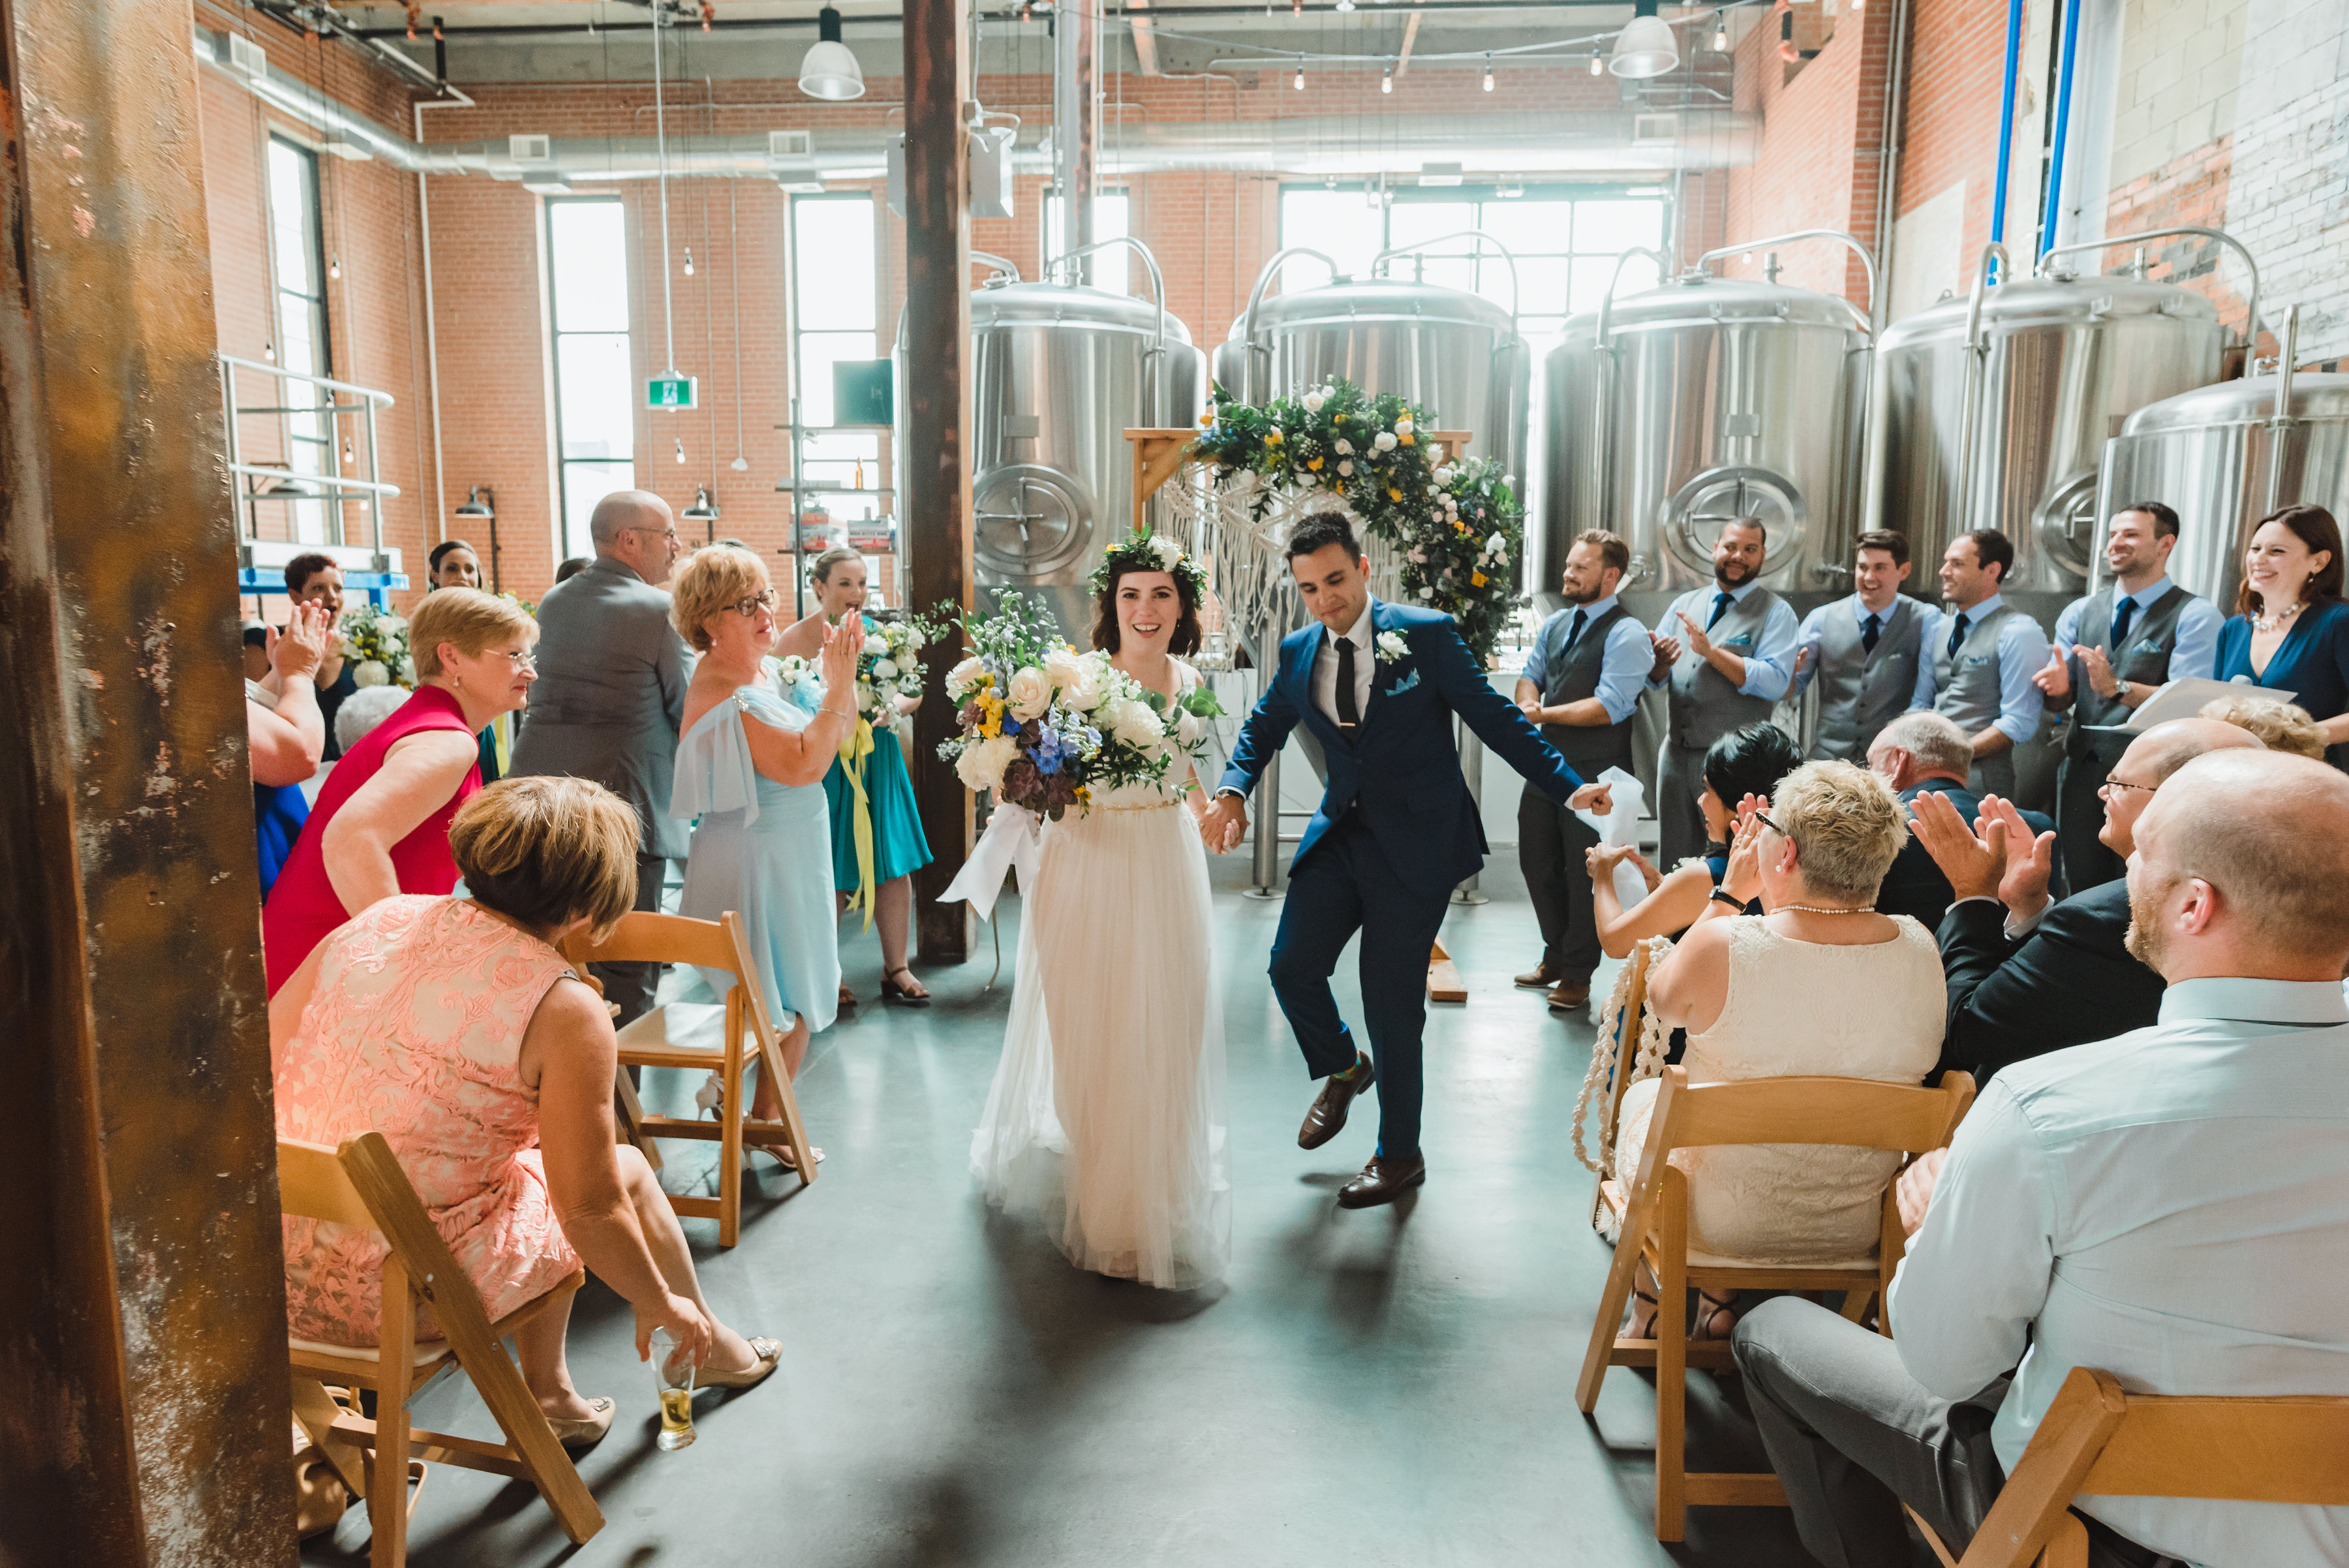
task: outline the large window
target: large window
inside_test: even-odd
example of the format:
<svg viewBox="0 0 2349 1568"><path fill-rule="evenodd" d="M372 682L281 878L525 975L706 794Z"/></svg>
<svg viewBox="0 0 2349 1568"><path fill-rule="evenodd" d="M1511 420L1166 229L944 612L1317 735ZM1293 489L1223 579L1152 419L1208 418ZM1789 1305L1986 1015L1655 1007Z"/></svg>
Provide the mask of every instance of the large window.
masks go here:
<svg viewBox="0 0 2349 1568"><path fill-rule="evenodd" d="M872 360L883 354L878 318L878 272L874 203L866 193L794 196L790 203L792 376L802 430L802 479L828 489L799 497L802 514L820 510L841 523L874 518L884 512L879 432L864 430L825 433L836 422L833 368L838 361Z"/></svg>
<svg viewBox="0 0 2349 1568"><path fill-rule="evenodd" d="M274 280L274 333L278 365L290 371L324 378L332 375L316 154L283 138L272 136L267 146L268 208ZM285 460L294 473L329 476L339 473L334 415L321 411L332 400L325 389L290 379L283 382L282 414ZM338 507L314 499L292 504L292 538L303 544L341 544Z"/></svg>
<svg viewBox="0 0 2349 1568"><path fill-rule="evenodd" d="M1520 331L1538 348L1557 335L1569 314L1597 309L1621 253L1634 247L1661 247L1666 207L1661 192L1566 186L1509 188L1521 193L1504 195L1502 187L1418 188L1382 192L1353 188L1295 187L1282 191L1282 244L1322 250L1350 275L1366 276L1380 250L1440 239L1461 231L1480 228L1506 248L1515 263ZM1493 247L1472 239L1435 244L1425 257L1396 256L1388 262L1388 273L1475 292L1505 306L1511 305L1510 264ZM1312 287L1327 276L1321 264L1299 257L1282 268L1283 289ZM1619 293L1632 293L1659 282L1653 265L1635 257L1624 265Z"/></svg>
<svg viewBox="0 0 2349 1568"><path fill-rule="evenodd" d="M1124 246L1083 257L1089 286L1118 294L1137 294L1147 288L1140 258ZM1123 191L1101 192L1094 201L1094 236L1096 243L1127 236L1131 233L1129 195ZM1047 196L1045 249L1047 262L1062 254L1070 243L1066 235L1066 205L1059 196Z"/></svg>
<svg viewBox="0 0 2349 1568"><path fill-rule="evenodd" d="M610 492L635 487L634 452L636 384L632 367L625 209L619 197L552 198L546 203L551 285L563 550L567 557L594 554L588 524L596 503Z"/></svg>

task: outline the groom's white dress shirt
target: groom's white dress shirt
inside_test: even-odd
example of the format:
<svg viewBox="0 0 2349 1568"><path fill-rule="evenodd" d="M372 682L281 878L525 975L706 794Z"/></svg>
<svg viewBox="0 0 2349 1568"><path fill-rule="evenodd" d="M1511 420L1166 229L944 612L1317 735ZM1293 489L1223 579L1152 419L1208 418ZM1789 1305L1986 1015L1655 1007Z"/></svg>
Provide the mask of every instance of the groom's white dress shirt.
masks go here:
<svg viewBox="0 0 2349 1568"><path fill-rule="evenodd" d="M2343 1312L2341 1260L2349 1253L2349 1010L2341 983L2204 977L2170 985L2155 1026L2005 1066L1989 1083L1958 1132L1922 1228L1910 1244L1890 1292L1901 1362L1922 1386L1944 1398L1966 1399L2020 1362L1990 1430L1996 1454L2010 1474L2066 1374L2076 1365L2108 1370L2130 1391L2184 1396L2349 1396L2349 1320ZM2081 1508L2141 1545L2189 1562L2298 1568L2349 1562L2349 1509L2175 1499L2084 1498Z"/></svg>
<svg viewBox="0 0 2349 1568"><path fill-rule="evenodd" d="M1366 714L1375 676L1373 597L1366 600L1363 609L1350 628L1341 636L1355 647L1354 668L1355 702L1357 714ZM1311 677L1311 697L1316 707L1333 724L1339 724L1336 688L1339 657L1336 644L1339 639L1324 627Z"/></svg>

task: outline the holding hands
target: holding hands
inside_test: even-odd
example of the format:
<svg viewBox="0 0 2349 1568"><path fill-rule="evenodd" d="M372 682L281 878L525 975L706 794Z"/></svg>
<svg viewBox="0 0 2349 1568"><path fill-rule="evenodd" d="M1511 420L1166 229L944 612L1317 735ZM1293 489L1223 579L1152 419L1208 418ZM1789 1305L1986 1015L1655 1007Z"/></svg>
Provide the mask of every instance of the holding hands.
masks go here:
<svg viewBox="0 0 2349 1568"><path fill-rule="evenodd" d="M1238 794L1225 793L1217 795L1198 819L1199 831L1209 854L1225 854L1237 846L1247 826L1246 803Z"/></svg>

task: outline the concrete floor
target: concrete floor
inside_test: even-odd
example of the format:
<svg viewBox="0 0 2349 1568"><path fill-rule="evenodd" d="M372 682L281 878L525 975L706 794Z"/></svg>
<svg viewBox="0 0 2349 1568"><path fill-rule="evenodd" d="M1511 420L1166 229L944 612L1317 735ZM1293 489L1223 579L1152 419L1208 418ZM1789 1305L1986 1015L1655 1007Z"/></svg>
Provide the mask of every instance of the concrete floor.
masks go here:
<svg viewBox="0 0 2349 1568"><path fill-rule="evenodd" d="M712 1304L741 1330L783 1339L783 1367L761 1390L701 1397L696 1447L660 1453L649 1371L635 1360L628 1313L592 1280L574 1317L571 1360L581 1390L620 1399L614 1432L579 1465L608 1520L600 1535L573 1550L527 1486L437 1466L415 1517L411 1560L419 1568L808 1563L831 1568L1097 1568L1101 1564L1393 1565L1733 1563L1746 1568L1808 1563L1782 1510L1692 1510L1684 1546L1652 1540L1653 1387L1646 1373L1611 1372L1592 1425L1574 1408L1573 1386L1609 1252L1584 1223L1592 1179L1572 1158L1568 1128L1592 1034L1508 982L1537 956L1531 916L1508 849L1487 871L1488 906L1454 910L1444 933L1472 988L1469 1003L1430 1013L1425 1189L1396 1208L1341 1214L1331 1194L1369 1154L1371 1116L1319 1152L1295 1146L1309 1089L1263 973L1278 906L1243 898L1244 857L1216 863L1218 932L1224 944L1237 1196L1234 1263L1221 1287L1178 1296L1071 1271L1035 1223L990 1215L973 1190L966 1158L1001 1039L1016 929L1003 922L1007 973L988 991L989 936L973 963L925 977L939 1000L925 1012L864 1007L816 1041L799 1086L805 1115L830 1159L808 1191L759 1157L740 1246L719 1254L712 1221L687 1221ZM1765 1469L1733 1387L1691 1377L1692 1469ZM494 1427L463 1382L444 1378L414 1403L425 1425L493 1437ZM357 1509L304 1554L318 1565L364 1562L366 1515ZM877 949L864 936L847 943L852 982L869 999L877 986ZM673 1146L672 1185L706 1174L709 1146ZM647 1085L681 1099L690 1085Z"/></svg>

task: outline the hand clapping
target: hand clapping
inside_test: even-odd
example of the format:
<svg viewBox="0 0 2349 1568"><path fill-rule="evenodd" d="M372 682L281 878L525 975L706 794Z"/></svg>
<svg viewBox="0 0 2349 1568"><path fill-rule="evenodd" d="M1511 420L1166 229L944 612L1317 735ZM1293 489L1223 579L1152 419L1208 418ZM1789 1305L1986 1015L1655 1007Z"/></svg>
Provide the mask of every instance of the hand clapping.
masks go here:
<svg viewBox="0 0 2349 1568"><path fill-rule="evenodd" d="M2032 675L2033 684L2046 697L2061 700L2071 695L2071 684L2068 666L2060 644L2051 648L2049 662Z"/></svg>
<svg viewBox="0 0 2349 1568"><path fill-rule="evenodd" d="M1687 648L1701 659L1709 659L1715 648L1705 632L1687 613L1680 612L1678 616L1687 632Z"/></svg>
<svg viewBox="0 0 2349 1568"><path fill-rule="evenodd" d="M322 666L331 634L327 611L322 604L305 602L295 604L282 634L275 637L269 651L273 670L285 680L309 678Z"/></svg>
<svg viewBox="0 0 2349 1568"><path fill-rule="evenodd" d="M827 693L836 690L852 693L865 634L861 617L849 615L825 635L820 655L820 678Z"/></svg>
<svg viewBox="0 0 2349 1568"><path fill-rule="evenodd" d="M1919 795L1910 807L1912 831L1951 885L1953 901L1974 897L1997 896L2005 873L2008 855L2007 826L2002 819L1987 815L1978 820L1981 835L1967 826L1956 807L1941 793L1930 792Z"/></svg>
<svg viewBox="0 0 2349 1568"><path fill-rule="evenodd" d="M1744 903L1751 903L1761 892L1759 838L1764 824L1760 811L1741 817L1732 843L1726 867L1720 883L1721 888Z"/></svg>
<svg viewBox="0 0 2349 1568"><path fill-rule="evenodd" d="M2001 826L2009 849L2006 866L1998 888L1998 896L2017 920L2029 920L2042 911L2049 901L2048 888L2052 878L2054 832L2035 836L2012 802L1994 795L1984 797L1982 804L1982 820L1994 820Z"/></svg>

